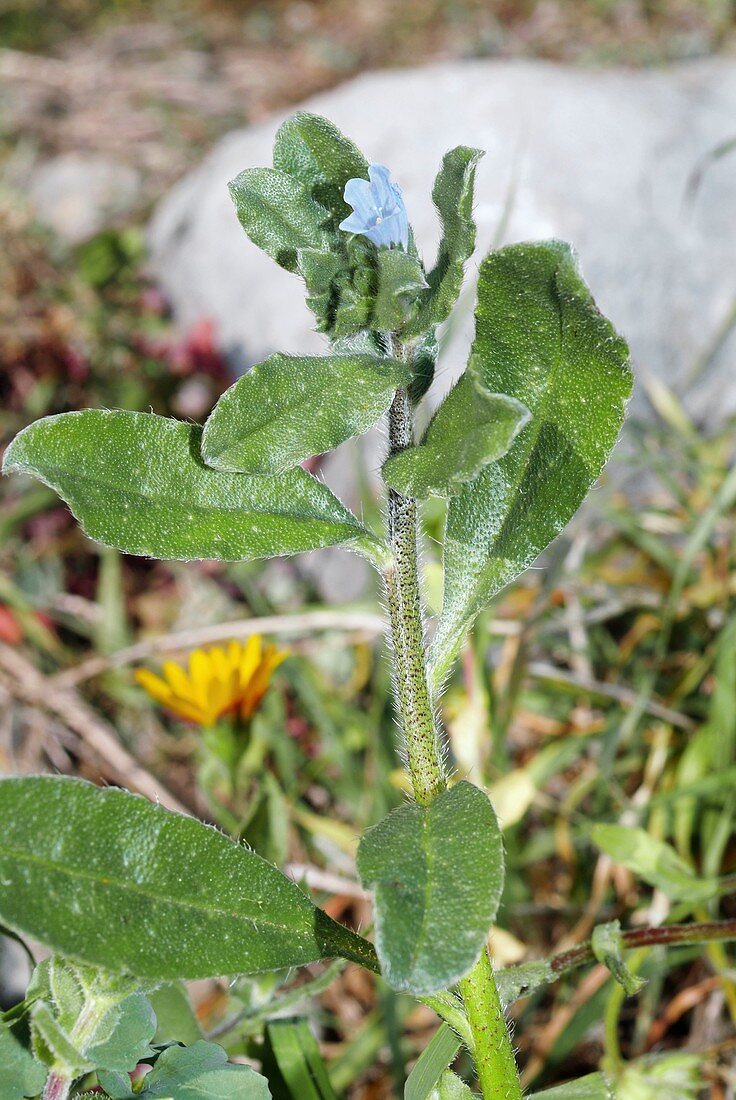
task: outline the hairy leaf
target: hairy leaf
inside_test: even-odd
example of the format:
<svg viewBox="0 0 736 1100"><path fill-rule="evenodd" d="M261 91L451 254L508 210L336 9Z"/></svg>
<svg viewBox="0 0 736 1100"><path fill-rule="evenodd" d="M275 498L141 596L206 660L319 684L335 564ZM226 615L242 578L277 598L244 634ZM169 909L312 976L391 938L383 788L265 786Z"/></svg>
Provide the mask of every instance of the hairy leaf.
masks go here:
<svg viewBox="0 0 736 1100"><path fill-rule="evenodd" d="M228 186L234 203L239 221L252 241L274 259L281 266L292 272L297 271L297 254L300 249L329 250L329 236L324 227L327 212L314 202L306 186L290 175L274 169L264 168L250 168L239 174Z"/></svg>
<svg viewBox="0 0 736 1100"><path fill-rule="evenodd" d="M5 824L0 842L0 916L11 926L64 954L113 971L123 971L152 980L171 980L265 971L338 955L376 967L371 945L319 911L296 885L274 867L214 829L119 789L101 789L80 780L43 776L0 780L0 816ZM45 906L37 905L39 895L53 900Z"/></svg>
<svg viewBox="0 0 736 1100"><path fill-rule="evenodd" d="M422 332L447 319L459 295L462 286L465 263L474 251L476 230L472 215L475 172L484 152L469 147L459 146L445 154L433 187L432 197L441 220L443 234L436 262L426 279L429 285L415 327L417 332Z"/></svg>
<svg viewBox="0 0 736 1100"><path fill-rule="evenodd" d="M2 1075L2 1100L22 1100L26 1097L33 1097L39 1094L44 1086L47 1072L18 1041L7 1024L0 1020L0 1064Z"/></svg>
<svg viewBox="0 0 736 1100"><path fill-rule="evenodd" d="M68 959L53 956L35 967L26 995L32 1003L31 1012L33 1042L38 1058L50 1064L64 1064L70 1077L86 1071L101 1068L123 1072L133 1069L138 1061L150 1053L150 1044L156 1029L156 1018L148 998L137 987L138 983L128 975L116 975L73 964ZM81 1020L84 1024L81 1035L78 1028Z"/></svg>
<svg viewBox="0 0 736 1100"><path fill-rule="evenodd" d="M205 426L202 438L202 455L207 464L217 469L259 475L277 474L297 465L306 458L331 450L349 438L367 431L387 409L397 388L410 380L408 368L394 360L363 356L300 357L275 354L234 383L219 400Z"/></svg>
<svg viewBox="0 0 736 1100"><path fill-rule="evenodd" d="M312 249L300 249L297 254L297 267L304 280L307 290L306 303L317 319L317 331L324 333L329 332L333 326L337 295L338 277L347 278L345 258L336 252L322 252Z"/></svg>
<svg viewBox="0 0 736 1100"><path fill-rule="evenodd" d="M464 780L436 797L428 807L412 804L400 807L363 835L358 852L358 870L364 886L375 890L376 946L384 977L395 988L423 996L448 987L461 978L477 961L499 906L504 877L502 840L493 809L486 793Z"/></svg>
<svg viewBox="0 0 736 1100"><path fill-rule="evenodd" d="M342 198L345 185L350 178L368 178L368 162L355 145L339 131L333 123L326 118L301 110L284 122L276 134L273 158L275 168L296 178L307 188L314 200L330 211L335 225L352 211Z"/></svg>
<svg viewBox="0 0 736 1100"><path fill-rule="evenodd" d="M90 537L128 553L167 559L196 559L241 560L287 554L339 543L373 555L381 545L325 486L299 467L272 478L252 478L207 468L200 455L201 428L146 413L88 410L43 418L22 431L5 451L4 470L31 473L57 491Z"/></svg>
<svg viewBox="0 0 736 1100"><path fill-rule="evenodd" d="M478 613L500 589L527 568L568 522L599 475L619 433L632 383L627 347L596 308L568 245L552 241L536 244L513 245L491 254L481 266L476 315L476 332L470 363L491 391L512 396L528 408L532 417L507 455L487 467L450 502L445 537L445 589L442 612L433 647L432 683L440 683Z"/></svg>
<svg viewBox="0 0 736 1100"><path fill-rule="evenodd" d="M474 1094L465 1082L450 1070L446 1070L441 1076L436 1088L430 1095L432 1100L475 1100Z"/></svg>
<svg viewBox="0 0 736 1100"><path fill-rule="evenodd" d="M401 330L418 305L420 293L427 285L423 269L418 259L414 256L399 249L381 249L376 256L377 268L377 287L371 322L372 329L384 332L396 332Z"/></svg>
<svg viewBox="0 0 736 1100"><path fill-rule="evenodd" d="M449 496L458 492L487 465L507 453L517 435L529 419L528 410L516 399L489 392L482 378L467 370L442 403L429 425L421 443L388 459L383 468L383 476L389 486L408 497Z"/></svg>
<svg viewBox="0 0 736 1100"><path fill-rule="evenodd" d="M504 968L496 972L496 982L500 998L507 1007L521 997L526 996L542 986L557 980L549 960L535 960L530 962Z"/></svg>
<svg viewBox="0 0 736 1100"><path fill-rule="evenodd" d="M595 927L592 934L591 946L596 959L609 970L616 980L623 988L628 996L635 995L647 984L646 980L634 974L627 966L623 957L623 944L620 921L617 920Z"/></svg>
<svg viewBox="0 0 736 1100"><path fill-rule="evenodd" d="M188 1047L171 1046L162 1052L151 1071L146 1075L142 1090L136 1093L110 1075L100 1075L100 1082L114 1100L206 1100L271 1100L267 1080L250 1067L228 1063L226 1052L218 1045L200 1040Z"/></svg>

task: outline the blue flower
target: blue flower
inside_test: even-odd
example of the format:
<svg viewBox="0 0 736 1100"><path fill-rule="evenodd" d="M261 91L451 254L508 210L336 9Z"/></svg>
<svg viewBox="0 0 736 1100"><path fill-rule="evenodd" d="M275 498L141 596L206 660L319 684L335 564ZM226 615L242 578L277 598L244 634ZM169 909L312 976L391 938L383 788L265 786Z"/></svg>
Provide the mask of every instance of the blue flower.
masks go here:
<svg viewBox="0 0 736 1100"><path fill-rule="evenodd" d="M344 199L355 211L341 222L339 228L350 233L363 235L378 246L400 245L406 250L409 239L409 225L401 190L391 179L389 170L383 165L376 164L368 166L369 181L361 178L353 178L347 181L344 190Z"/></svg>

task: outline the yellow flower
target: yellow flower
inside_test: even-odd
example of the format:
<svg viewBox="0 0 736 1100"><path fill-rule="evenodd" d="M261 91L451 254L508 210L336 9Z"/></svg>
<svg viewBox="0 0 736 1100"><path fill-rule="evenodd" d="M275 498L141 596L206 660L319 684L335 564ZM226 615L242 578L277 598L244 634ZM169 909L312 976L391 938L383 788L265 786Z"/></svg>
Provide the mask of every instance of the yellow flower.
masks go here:
<svg viewBox="0 0 736 1100"><path fill-rule="evenodd" d="M190 654L188 675L183 667L172 661L163 662L163 679L146 669L138 669L134 677L152 698L180 717L208 727L226 714L237 713L244 719L249 719L257 708L268 687L274 671L288 655L288 651L280 650L272 644L264 645L261 635L252 635L245 645L234 640L225 648L217 646L208 650L196 649Z"/></svg>

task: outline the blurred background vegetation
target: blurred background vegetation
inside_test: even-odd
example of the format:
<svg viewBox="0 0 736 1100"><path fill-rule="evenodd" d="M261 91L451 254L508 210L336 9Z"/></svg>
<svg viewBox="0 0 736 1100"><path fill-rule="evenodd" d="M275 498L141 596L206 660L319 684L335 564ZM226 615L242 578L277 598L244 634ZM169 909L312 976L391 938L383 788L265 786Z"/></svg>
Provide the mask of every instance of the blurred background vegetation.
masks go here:
<svg viewBox="0 0 736 1100"><path fill-rule="evenodd" d="M728 0L501 0L241 3L59 0L54 4L0 0L0 432L3 443L34 417L86 406L124 407L201 420L232 378L210 325L179 333L147 272L143 229L150 204L222 133L366 69L442 58L516 56L638 64L733 50L736 6ZM443 714L457 771L489 786L505 826L509 884L493 946L501 963L536 957L586 939L595 923L620 918L628 928L669 919L736 917L736 902L727 896L693 902L614 863L589 839L591 820L640 826L673 846L701 878L736 873L736 490L733 426L714 437L696 429L671 394L658 389L651 421L631 426L628 462L634 483L650 472L634 503L619 490L596 494L596 526L579 524L481 620L448 691ZM257 850L306 879L333 916L365 928L371 913L354 880L356 834L403 799L376 593L359 607L332 608L328 629L311 630L312 613L326 610L300 562L170 565L123 557L89 543L51 492L12 479L0 485L0 765L7 772L50 770L133 786L131 767L140 763L194 813L218 817L204 793L219 751L196 726L168 716L134 683L134 668L160 664L150 640L174 632L170 650L181 658L202 641L206 626L280 615L306 616L285 639L293 655L279 670L253 725L254 755L244 773L238 830ZM715 947L642 952L634 961L650 982L637 998L625 1002L605 969L595 966L517 1004L517 1041L526 1081L541 1085L634 1059L629 1096L726 1100L736 1084L736 974L728 951ZM207 984L196 989L199 1024L210 1032L232 1017L239 1021L223 1040L234 1056L255 1049L274 994L306 1012L321 1041L335 1091L358 1099L400 1095L405 1075L437 1024L433 1014L348 966L326 992L316 967L271 983ZM105 152L136 168L144 181L136 205L109 228L74 248L36 224L22 191L30 167L45 156L76 151ZM424 513L429 547L443 516L434 505ZM437 600L437 562L425 561L428 598ZM364 473L366 516L378 507Z"/></svg>

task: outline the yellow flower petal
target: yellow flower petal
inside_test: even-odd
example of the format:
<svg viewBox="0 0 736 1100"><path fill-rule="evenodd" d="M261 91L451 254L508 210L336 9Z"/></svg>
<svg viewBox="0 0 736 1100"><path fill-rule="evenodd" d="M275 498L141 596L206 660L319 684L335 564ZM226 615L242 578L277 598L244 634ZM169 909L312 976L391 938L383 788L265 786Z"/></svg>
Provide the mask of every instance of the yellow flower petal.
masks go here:
<svg viewBox="0 0 736 1100"><path fill-rule="evenodd" d="M212 667L209 657L205 651L198 649L190 654L189 666L191 681L193 689L193 695L199 705L206 709L208 704L208 688L212 673Z"/></svg>
<svg viewBox="0 0 736 1100"><path fill-rule="evenodd" d="M180 699L173 699L166 704L167 709L174 713L179 717L196 723L199 725L209 725L208 716L197 706Z"/></svg>
<svg viewBox="0 0 736 1100"><path fill-rule="evenodd" d="M266 648L260 664L251 680L241 706L241 713L244 718L250 718L268 689L274 671L288 655L288 651L280 651L274 646L266 646Z"/></svg>
<svg viewBox="0 0 736 1100"><path fill-rule="evenodd" d="M168 710L184 718L200 723L202 722L202 711L194 704L176 697L170 686L157 676L146 669L136 670L135 678L138 682L154 700L162 704Z"/></svg>
<svg viewBox="0 0 736 1100"><path fill-rule="evenodd" d="M170 687L167 683L147 669L138 669L135 674L135 679L155 701L166 703L172 698L172 692Z"/></svg>
<svg viewBox="0 0 736 1100"><path fill-rule="evenodd" d="M245 645L240 664L239 672L240 688L246 689L259 666L261 661L262 647L262 636L257 634L251 636Z"/></svg>
<svg viewBox="0 0 736 1100"><path fill-rule="evenodd" d="M180 717L205 725L211 725L224 715L238 709L244 718L250 718L268 688L274 671L288 655L288 651L279 649L271 644L264 646L261 635L252 635L244 645L234 639L227 647L215 646L208 650L197 649L191 653L188 665L189 676L183 667L172 661L163 663L163 679L143 668L136 673L136 679L155 700Z"/></svg>
<svg viewBox="0 0 736 1100"><path fill-rule="evenodd" d="M174 694L181 699L191 702L196 702L196 697L192 684L181 666L172 661L168 660L163 663L162 670L164 678L167 680Z"/></svg>
<svg viewBox="0 0 736 1100"><path fill-rule="evenodd" d="M230 667L225 650L220 647L214 647L208 651L214 675L225 682L228 678Z"/></svg>

